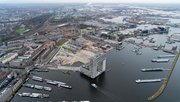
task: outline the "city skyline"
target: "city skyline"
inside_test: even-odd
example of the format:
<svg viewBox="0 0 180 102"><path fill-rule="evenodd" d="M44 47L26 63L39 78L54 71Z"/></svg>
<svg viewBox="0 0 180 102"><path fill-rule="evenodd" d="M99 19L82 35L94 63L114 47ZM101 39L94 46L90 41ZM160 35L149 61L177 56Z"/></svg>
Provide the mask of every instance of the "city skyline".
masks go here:
<svg viewBox="0 0 180 102"><path fill-rule="evenodd" d="M27 1L21 0L15 0L17 1L11 0L0 0L0 3L180 3L180 1L178 0L165 0L167 1L163 0L110 0L112 1L106 0L68 0L64 1L60 0L25 0Z"/></svg>

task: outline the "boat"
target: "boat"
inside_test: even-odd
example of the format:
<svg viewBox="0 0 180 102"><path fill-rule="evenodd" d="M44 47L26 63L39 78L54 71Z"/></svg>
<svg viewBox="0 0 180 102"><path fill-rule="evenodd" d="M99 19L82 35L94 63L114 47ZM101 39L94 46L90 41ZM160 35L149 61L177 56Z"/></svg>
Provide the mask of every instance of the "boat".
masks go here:
<svg viewBox="0 0 180 102"><path fill-rule="evenodd" d="M32 94L28 93L19 93L17 94L21 97L28 97Z"/></svg>
<svg viewBox="0 0 180 102"><path fill-rule="evenodd" d="M51 80L47 80L46 83L49 84L53 85L57 85L59 84Z"/></svg>
<svg viewBox="0 0 180 102"><path fill-rule="evenodd" d="M34 88L40 90L44 89L43 88L43 86L38 85L34 85Z"/></svg>
<svg viewBox="0 0 180 102"><path fill-rule="evenodd" d="M169 59L153 59L150 61L160 63L166 62L169 62Z"/></svg>
<svg viewBox="0 0 180 102"><path fill-rule="evenodd" d="M161 49L163 50L163 52L174 54L176 54L177 51L165 49Z"/></svg>
<svg viewBox="0 0 180 102"><path fill-rule="evenodd" d="M142 52L136 52L136 55L142 55Z"/></svg>
<svg viewBox="0 0 180 102"><path fill-rule="evenodd" d="M166 58L175 57L175 55L159 55L158 58Z"/></svg>
<svg viewBox="0 0 180 102"><path fill-rule="evenodd" d="M31 88L34 88L34 85L32 84L24 84L23 86Z"/></svg>
<svg viewBox="0 0 180 102"><path fill-rule="evenodd" d="M60 84L66 84L66 83L58 81L54 81L55 83Z"/></svg>
<svg viewBox="0 0 180 102"><path fill-rule="evenodd" d="M58 87L64 87L62 88L72 89L72 87L68 85L62 84L58 84Z"/></svg>
<svg viewBox="0 0 180 102"><path fill-rule="evenodd" d="M159 48L157 47L153 47L153 50L159 50Z"/></svg>
<svg viewBox="0 0 180 102"><path fill-rule="evenodd" d="M53 89L50 87L45 86L43 87L45 91L51 91Z"/></svg>
<svg viewBox="0 0 180 102"><path fill-rule="evenodd" d="M49 98L49 94L42 94L42 97L45 98Z"/></svg>
<svg viewBox="0 0 180 102"><path fill-rule="evenodd" d="M147 79L143 80L139 79L134 81L137 83L148 83L161 82L163 80L161 79Z"/></svg>
<svg viewBox="0 0 180 102"><path fill-rule="evenodd" d="M32 76L32 78L33 80L42 82L44 80L40 77L36 76Z"/></svg>
<svg viewBox="0 0 180 102"><path fill-rule="evenodd" d="M115 48L117 49L115 50L121 50L125 48L124 46L120 46Z"/></svg>
<svg viewBox="0 0 180 102"><path fill-rule="evenodd" d="M29 79L28 77L25 81L27 82Z"/></svg>
<svg viewBox="0 0 180 102"><path fill-rule="evenodd" d="M150 68L146 69L141 69L142 72L146 72L157 71L163 71L165 69L163 68Z"/></svg>
<svg viewBox="0 0 180 102"><path fill-rule="evenodd" d="M93 83L93 84L90 85L93 86L95 88L99 87L97 85Z"/></svg>
<svg viewBox="0 0 180 102"><path fill-rule="evenodd" d="M32 98L43 98L41 93L33 93L29 96Z"/></svg>
<svg viewBox="0 0 180 102"><path fill-rule="evenodd" d="M47 69L35 69L35 71L40 72L49 72L49 70Z"/></svg>
<svg viewBox="0 0 180 102"><path fill-rule="evenodd" d="M19 93L17 94L21 97L25 97L36 98L49 98L49 94L35 93Z"/></svg>

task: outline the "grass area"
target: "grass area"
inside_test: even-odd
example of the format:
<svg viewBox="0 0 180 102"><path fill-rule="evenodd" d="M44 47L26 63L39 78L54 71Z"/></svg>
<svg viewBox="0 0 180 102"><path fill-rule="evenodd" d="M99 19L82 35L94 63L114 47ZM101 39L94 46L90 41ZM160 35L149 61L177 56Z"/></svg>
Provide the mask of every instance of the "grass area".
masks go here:
<svg viewBox="0 0 180 102"><path fill-rule="evenodd" d="M62 39L56 44L59 46L61 46L69 40L65 38L63 39Z"/></svg>
<svg viewBox="0 0 180 102"><path fill-rule="evenodd" d="M16 33L21 34L27 31L26 30L25 28L20 28L16 30Z"/></svg>

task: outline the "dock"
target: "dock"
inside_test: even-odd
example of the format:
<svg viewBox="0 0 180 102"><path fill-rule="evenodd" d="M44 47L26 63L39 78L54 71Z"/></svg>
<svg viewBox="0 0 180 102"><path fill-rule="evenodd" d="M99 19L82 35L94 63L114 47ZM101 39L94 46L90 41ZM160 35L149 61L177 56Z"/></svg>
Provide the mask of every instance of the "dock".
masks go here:
<svg viewBox="0 0 180 102"><path fill-rule="evenodd" d="M149 102L150 101L154 100L161 95L164 91L167 85L171 75L174 69L180 55L180 51L178 51L175 57L173 62L170 67L170 69L163 82L159 89L158 91L157 89L157 93L156 91L152 96L148 97Z"/></svg>

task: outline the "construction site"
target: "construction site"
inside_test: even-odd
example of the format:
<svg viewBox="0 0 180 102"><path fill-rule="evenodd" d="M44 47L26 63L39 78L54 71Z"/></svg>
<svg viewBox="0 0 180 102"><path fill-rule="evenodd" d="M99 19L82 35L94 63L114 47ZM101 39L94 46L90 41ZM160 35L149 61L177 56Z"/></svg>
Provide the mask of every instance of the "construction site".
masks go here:
<svg viewBox="0 0 180 102"><path fill-rule="evenodd" d="M89 62L90 62L90 58L94 57L97 53L102 53L107 51L111 49L111 46L107 44L102 46L101 44L97 42L93 42L84 38L80 38L75 40L70 40L62 46L58 53L56 55L51 61L50 63L52 63L56 65L71 65L77 62L81 62L81 63L85 64Z"/></svg>

